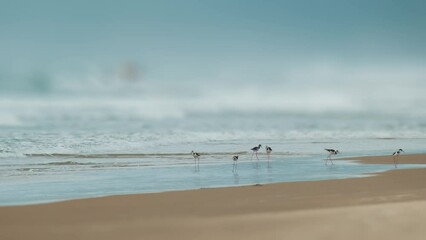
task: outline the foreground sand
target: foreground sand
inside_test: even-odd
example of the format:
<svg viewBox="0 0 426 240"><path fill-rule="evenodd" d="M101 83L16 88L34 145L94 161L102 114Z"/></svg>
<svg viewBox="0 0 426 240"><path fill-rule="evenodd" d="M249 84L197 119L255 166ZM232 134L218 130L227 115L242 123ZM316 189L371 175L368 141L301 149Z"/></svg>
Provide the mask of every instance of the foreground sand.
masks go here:
<svg viewBox="0 0 426 240"><path fill-rule="evenodd" d="M373 177L351 179L274 184L269 185L199 190L149 194L114 196L29 206L0 207L0 240L17 239L74 239L196 239L426 239L426 169L392 170ZM419 163L426 163L426 155L403 156Z"/></svg>

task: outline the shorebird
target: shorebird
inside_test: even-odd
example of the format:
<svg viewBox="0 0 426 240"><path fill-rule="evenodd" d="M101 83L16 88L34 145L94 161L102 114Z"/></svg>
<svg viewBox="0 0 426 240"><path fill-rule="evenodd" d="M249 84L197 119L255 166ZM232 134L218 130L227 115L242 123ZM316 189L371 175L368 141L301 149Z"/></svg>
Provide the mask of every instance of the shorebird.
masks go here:
<svg viewBox="0 0 426 240"><path fill-rule="evenodd" d="M236 172L237 170L237 169L238 165L237 167L238 161L237 163L239 156L237 155L235 155L232 157L233 161L233 172Z"/></svg>
<svg viewBox="0 0 426 240"><path fill-rule="evenodd" d="M399 150L395 152L392 154L395 167L396 168L397 168L398 160L399 156L401 152L405 152L401 149L399 149Z"/></svg>
<svg viewBox="0 0 426 240"><path fill-rule="evenodd" d="M251 149L253 152L251 157L251 161L252 159L254 154L255 154L257 159L259 160L258 156L257 155L257 154L259 150L262 146L260 143L258 146L254 147Z"/></svg>
<svg viewBox="0 0 426 240"><path fill-rule="evenodd" d="M196 152L192 151L191 152L191 153L193 157L195 162L193 163L195 163L195 167L198 168L199 168L199 162L200 154Z"/></svg>
<svg viewBox="0 0 426 240"><path fill-rule="evenodd" d="M332 155L336 155L341 152L337 151L339 150L329 149L324 149L329 152L329 154L325 162L325 165L327 165L327 161L330 160L333 166L333 162L331 158Z"/></svg>
<svg viewBox="0 0 426 240"><path fill-rule="evenodd" d="M268 160L268 168L269 166L270 155L272 151L272 148L270 146L266 145L265 147Z"/></svg>

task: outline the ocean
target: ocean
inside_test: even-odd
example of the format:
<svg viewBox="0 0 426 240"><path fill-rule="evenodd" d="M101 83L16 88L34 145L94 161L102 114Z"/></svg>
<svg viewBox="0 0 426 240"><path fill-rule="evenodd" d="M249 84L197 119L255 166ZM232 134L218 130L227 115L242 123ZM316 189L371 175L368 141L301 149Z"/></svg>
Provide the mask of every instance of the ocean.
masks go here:
<svg viewBox="0 0 426 240"><path fill-rule="evenodd" d="M49 81L27 89L19 85L2 89L0 99L0 205L15 205L41 203L100 196L261 184L283 182L365 177L367 173L375 173L393 169L393 165L365 165L349 161L336 161L333 166L323 164L327 154L324 148L335 148L341 152L340 157L375 155L389 155L400 147L407 153L424 153L426 144L426 112L421 108L407 108L418 104L426 99L419 95L404 95L403 99L393 94L405 90L385 89L391 94L372 92L361 95L353 94L350 88L340 87L338 91L332 91L326 86L318 90L284 85L271 86L220 83L209 86L195 86L193 82L165 84L124 82L111 84L100 81L63 81L53 82ZM273 150L269 163L262 147L258 160L251 155L250 149L259 144L271 146ZM201 154L199 171L194 166L194 161L190 153L193 149ZM240 156L237 172L232 172L232 157L235 153ZM421 167L414 165L399 165L403 168Z"/></svg>

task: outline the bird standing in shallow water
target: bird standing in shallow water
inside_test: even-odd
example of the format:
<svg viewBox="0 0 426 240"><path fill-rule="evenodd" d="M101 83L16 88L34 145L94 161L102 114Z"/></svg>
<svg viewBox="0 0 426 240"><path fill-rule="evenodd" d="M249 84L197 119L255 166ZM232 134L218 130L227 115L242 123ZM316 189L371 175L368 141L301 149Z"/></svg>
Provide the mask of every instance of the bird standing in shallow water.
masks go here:
<svg viewBox="0 0 426 240"><path fill-rule="evenodd" d="M399 149L399 150L395 152L392 154L395 167L396 168L397 168L398 160L401 152L405 152L401 149Z"/></svg>
<svg viewBox="0 0 426 240"><path fill-rule="evenodd" d="M341 152L337 151L339 150L329 149L324 149L329 152L329 154L325 162L325 165L327 165L327 161L330 160L332 164L333 166L334 164L331 158L332 155L336 155Z"/></svg>
<svg viewBox="0 0 426 240"><path fill-rule="evenodd" d="M234 155L232 159L233 159L233 172L236 172L237 170L238 165L236 164L238 164L238 160L239 156L238 155Z"/></svg>
<svg viewBox="0 0 426 240"><path fill-rule="evenodd" d="M257 154L259 150L262 146L260 143L258 146L254 147L251 149L253 152L251 157L251 161L252 159L254 154L255 154L257 159L259 160L258 156L257 155Z"/></svg>
<svg viewBox="0 0 426 240"><path fill-rule="evenodd" d="M272 151L272 148L270 146L266 145L265 147L268 160L268 168L269 166L270 155Z"/></svg>
<svg viewBox="0 0 426 240"><path fill-rule="evenodd" d="M199 166L200 154L196 152L192 151L191 150L192 157L193 155L196 170L199 170Z"/></svg>

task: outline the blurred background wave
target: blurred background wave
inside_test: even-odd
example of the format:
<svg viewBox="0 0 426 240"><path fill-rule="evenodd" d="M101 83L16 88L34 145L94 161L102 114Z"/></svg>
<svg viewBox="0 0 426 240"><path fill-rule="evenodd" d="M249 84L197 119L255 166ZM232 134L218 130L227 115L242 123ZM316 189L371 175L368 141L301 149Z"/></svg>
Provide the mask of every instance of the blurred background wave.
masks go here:
<svg viewBox="0 0 426 240"><path fill-rule="evenodd" d="M234 137L264 136L282 133L277 139L288 137L307 138L354 137L426 137L426 111L423 106L426 102L426 50L423 40L426 36L425 1L394 2L382 1L220 1L89 1L11 1L2 4L0 11L1 42L0 47L0 127L3 132L3 144L17 134L29 134L40 135L40 131L57 134L82 131L88 133L117 132L121 133L182 131L175 139L201 132L204 140L219 132L223 139Z"/></svg>

